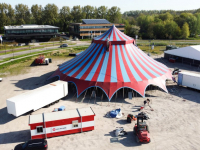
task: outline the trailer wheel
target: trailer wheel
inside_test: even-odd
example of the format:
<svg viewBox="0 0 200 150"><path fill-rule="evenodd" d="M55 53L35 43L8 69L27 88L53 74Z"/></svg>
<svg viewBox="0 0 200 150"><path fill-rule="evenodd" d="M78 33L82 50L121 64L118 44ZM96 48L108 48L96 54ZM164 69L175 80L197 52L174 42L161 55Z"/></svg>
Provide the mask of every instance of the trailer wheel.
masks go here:
<svg viewBox="0 0 200 150"><path fill-rule="evenodd" d="M49 63L52 63L52 58L49 58Z"/></svg>
<svg viewBox="0 0 200 150"><path fill-rule="evenodd" d="M45 64L48 65L49 65L49 60L45 60Z"/></svg>

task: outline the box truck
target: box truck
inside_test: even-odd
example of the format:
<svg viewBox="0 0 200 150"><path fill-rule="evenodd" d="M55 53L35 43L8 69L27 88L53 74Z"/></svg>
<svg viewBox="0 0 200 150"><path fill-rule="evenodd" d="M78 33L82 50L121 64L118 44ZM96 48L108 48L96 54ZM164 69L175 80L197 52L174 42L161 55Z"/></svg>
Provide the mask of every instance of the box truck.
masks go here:
<svg viewBox="0 0 200 150"><path fill-rule="evenodd" d="M186 86L192 88L199 90L200 90L200 74L191 73L189 72L179 72L178 77L178 85Z"/></svg>
<svg viewBox="0 0 200 150"><path fill-rule="evenodd" d="M68 83L64 81L60 81L60 80L50 84L40 87L34 90L29 91L13 97L8 99L7 98L6 104L7 102L7 112L17 117L21 115L30 111L34 111L50 104L55 102L64 97L68 94Z"/></svg>

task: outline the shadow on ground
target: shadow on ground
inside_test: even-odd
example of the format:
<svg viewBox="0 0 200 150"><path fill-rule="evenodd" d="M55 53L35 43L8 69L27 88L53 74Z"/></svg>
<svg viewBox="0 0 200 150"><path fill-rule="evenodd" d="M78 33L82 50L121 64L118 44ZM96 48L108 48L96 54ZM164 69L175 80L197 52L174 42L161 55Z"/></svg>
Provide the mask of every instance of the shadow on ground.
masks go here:
<svg viewBox="0 0 200 150"><path fill-rule="evenodd" d="M110 132L108 133L110 134L106 134L103 136L110 136L110 142L113 143L119 143L127 147L130 147L141 146L141 144L136 142L136 138L133 132L134 131L127 131L127 135L120 136L116 137L115 134L115 130Z"/></svg>
<svg viewBox="0 0 200 150"><path fill-rule="evenodd" d="M43 75L38 77L34 77L28 78L22 80L18 80L19 81L15 83L14 83L16 87L21 88L23 90L32 90L42 86L50 83L54 81L55 79L53 78L49 80L46 80L51 76L49 75L53 75L51 74L55 72L54 71L50 71L52 72L49 72ZM17 80L11 80L13 81L17 81Z"/></svg>
<svg viewBox="0 0 200 150"><path fill-rule="evenodd" d="M30 130L23 130L21 131L17 131L5 133L1 133L0 136L0 144L6 144L13 143L24 142L30 139Z"/></svg>
<svg viewBox="0 0 200 150"><path fill-rule="evenodd" d="M167 88L169 92L169 94L177 96L183 99L184 100L188 100L193 102L200 103L200 90L193 89L188 87L186 87L175 85L176 86L172 85L171 86L167 86Z"/></svg>
<svg viewBox="0 0 200 150"><path fill-rule="evenodd" d="M14 116L7 113L7 107L3 107L5 108L0 109L0 125L3 124L7 123L17 118L15 117Z"/></svg>

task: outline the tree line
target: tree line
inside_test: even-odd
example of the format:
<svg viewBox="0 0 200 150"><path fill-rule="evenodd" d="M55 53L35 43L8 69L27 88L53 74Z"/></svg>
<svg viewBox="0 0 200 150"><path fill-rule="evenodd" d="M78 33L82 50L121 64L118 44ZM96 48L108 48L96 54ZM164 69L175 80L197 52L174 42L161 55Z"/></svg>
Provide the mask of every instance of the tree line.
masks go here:
<svg viewBox="0 0 200 150"><path fill-rule="evenodd" d="M42 25L49 25L58 26L60 31L67 32L69 28L69 24L74 22L79 24L82 20L80 19L106 19L112 23L120 23L125 24L125 33L130 36L135 37L137 34L139 38L148 39L185 39L189 37L197 37L200 33L200 9L194 10L179 11L167 10L161 10L143 11L145 10L137 11L128 11L122 14L120 8L115 6L109 8L105 6L95 7L89 5L82 7L80 5L74 6L71 8L68 6L64 6L60 9L54 4L48 4L45 6L34 4L30 9L27 5L21 4L17 4L14 8L9 4L4 3L0 3L0 33L4 33L3 27L9 25L35 24Z"/></svg>
<svg viewBox="0 0 200 150"><path fill-rule="evenodd" d="M89 5L82 7L80 5L74 6L71 8L67 6L63 6L60 10L55 4L47 4L44 8L40 5L32 5L30 9L27 5L21 4L16 5L14 9L10 4L3 3L0 3L0 26L1 34L3 31L3 27L7 25L18 25L27 24L50 25L54 25L60 27L60 31L68 31L68 27L70 23L79 23L83 21L80 19L106 19L113 23L119 21L114 19L119 18L121 18L121 13L119 8L115 6L109 8L105 6L95 7Z"/></svg>

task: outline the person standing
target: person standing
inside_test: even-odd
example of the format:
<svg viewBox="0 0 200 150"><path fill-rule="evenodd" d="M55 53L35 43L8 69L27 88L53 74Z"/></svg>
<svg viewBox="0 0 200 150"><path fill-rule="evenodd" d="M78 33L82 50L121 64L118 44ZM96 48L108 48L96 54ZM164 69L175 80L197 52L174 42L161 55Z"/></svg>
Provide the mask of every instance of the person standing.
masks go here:
<svg viewBox="0 0 200 150"><path fill-rule="evenodd" d="M144 108L147 102L147 100L144 100Z"/></svg>
<svg viewBox="0 0 200 150"><path fill-rule="evenodd" d="M147 103L149 107L150 99L147 99Z"/></svg>

